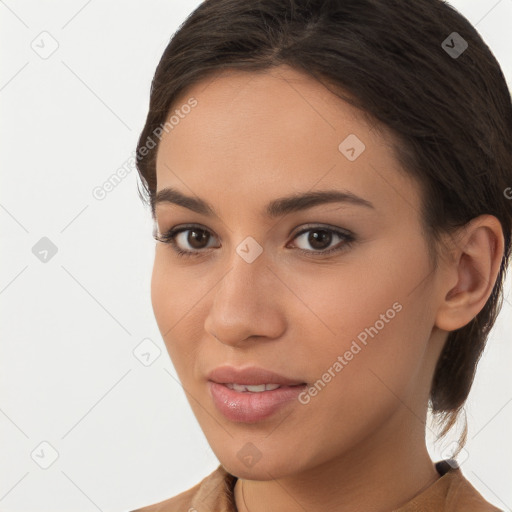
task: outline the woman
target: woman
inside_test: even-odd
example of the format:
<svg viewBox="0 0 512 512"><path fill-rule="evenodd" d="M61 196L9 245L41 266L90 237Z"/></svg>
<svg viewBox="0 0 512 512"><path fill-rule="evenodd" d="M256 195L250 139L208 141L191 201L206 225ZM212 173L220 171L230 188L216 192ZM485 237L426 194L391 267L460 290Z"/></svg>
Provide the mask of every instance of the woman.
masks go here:
<svg viewBox="0 0 512 512"><path fill-rule="evenodd" d="M453 426L468 396L478 361L497 314L511 248L512 101L498 63L475 29L454 9L438 0L262 0L257 2L206 0L182 24L163 54L152 84L149 113L137 147L138 168L143 186L142 197L151 205L157 243L152 280L152 302L159 329L197 420L221 465L210 475L183 494L139 510L148 511L392 511L496 511L463 476L454 459L465 443L464 432L452 456L433 463L425 445L425 422L429 409L442 424L441 438Z"/></svg>

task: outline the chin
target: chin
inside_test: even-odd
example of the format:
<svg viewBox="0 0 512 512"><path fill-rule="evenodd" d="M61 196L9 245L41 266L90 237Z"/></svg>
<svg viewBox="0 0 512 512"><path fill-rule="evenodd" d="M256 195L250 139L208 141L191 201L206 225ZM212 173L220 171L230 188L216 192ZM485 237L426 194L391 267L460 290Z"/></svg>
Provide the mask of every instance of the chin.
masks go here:
<svg viewBox="0 0 512 512"><path fill-rule="evenodd" d="M243 479L265 481L281 478L296 472L300 467L296 461L292 461L283 454L273 452L272 456L269 457L262 454L258 461L252 460L241 453L239 457L239 453L223 454L217 457L222 465L228 472L237 477Z"/></svg>

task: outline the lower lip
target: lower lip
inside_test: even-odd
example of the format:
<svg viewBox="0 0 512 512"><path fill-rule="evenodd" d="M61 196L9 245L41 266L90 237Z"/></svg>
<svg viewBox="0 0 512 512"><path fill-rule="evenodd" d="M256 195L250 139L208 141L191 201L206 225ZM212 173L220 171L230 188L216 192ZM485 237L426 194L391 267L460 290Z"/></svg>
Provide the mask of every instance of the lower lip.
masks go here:
<svg viewBox="0 0 512 512"><path fill-rule="evenodd" d="M210 393L217 408L227 419L236 422L252 423L262 420L271 416L279 409L291 401L296 400L298 396L306 387L306 385L290 386L285 386L272 390L260 392L239 392L231 389L224 385L212 381L208 381Z"/></svg>

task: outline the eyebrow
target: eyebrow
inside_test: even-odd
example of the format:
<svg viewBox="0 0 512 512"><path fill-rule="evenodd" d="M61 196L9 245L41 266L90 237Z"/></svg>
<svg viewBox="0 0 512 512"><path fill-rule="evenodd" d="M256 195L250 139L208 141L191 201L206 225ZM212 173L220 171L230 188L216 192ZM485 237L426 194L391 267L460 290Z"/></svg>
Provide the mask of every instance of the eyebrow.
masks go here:
<svg viewBox="0 0 512 512"><path fill-rule="evenodd" d="M267 216L271 218L280 217L292 212L308 209L321 204L339 202L375 209L374 205L369 201L358 196L347 190L320 190L292 195L275 199L268 203L265 210ZM168 187L158 191L154 200L152 209L154 214L157 203L169 203L181 206L202 215L219 218L219 217L212 205L200 198L187 196L176 189Z"/></svg>

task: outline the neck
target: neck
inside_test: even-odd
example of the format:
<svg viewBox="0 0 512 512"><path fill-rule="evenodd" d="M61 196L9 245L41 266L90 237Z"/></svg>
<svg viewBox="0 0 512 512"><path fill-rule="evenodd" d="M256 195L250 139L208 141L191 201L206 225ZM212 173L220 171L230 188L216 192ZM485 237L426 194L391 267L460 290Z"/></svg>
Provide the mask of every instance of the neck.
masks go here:
<svg viewBox="0 0 512 512"><path fill-rule="evenodd" d="M402 506L435 482L440 476L429 456L425 444L425 435L424 426L417 417L411 422L410 411L391 418L387 425L371 438L364 439L342 455L325 463L278 479L262 481L238 479L235 486L235 501L239 512L262 512L270 510L278 510L282 512L341 512L359 512L363 510L370 512L379 512L393 510Z"/></svg>

